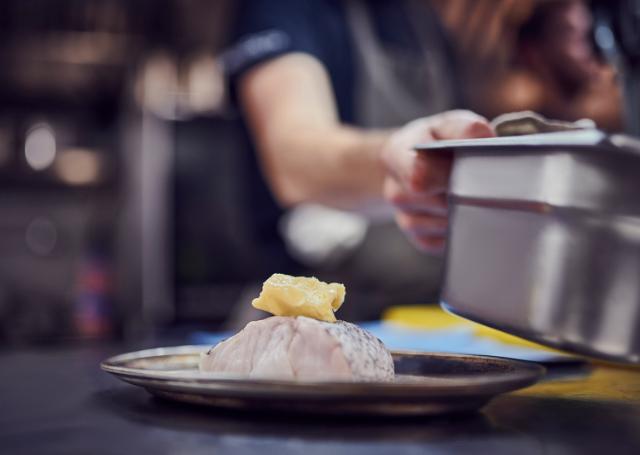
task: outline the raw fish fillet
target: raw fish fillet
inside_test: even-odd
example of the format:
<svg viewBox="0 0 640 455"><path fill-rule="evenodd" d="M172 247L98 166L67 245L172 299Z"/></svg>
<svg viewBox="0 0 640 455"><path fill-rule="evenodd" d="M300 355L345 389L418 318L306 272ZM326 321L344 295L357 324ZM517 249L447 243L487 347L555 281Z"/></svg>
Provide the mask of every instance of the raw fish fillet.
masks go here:
<svg viewBox="0 0 640 455"><path fill-rule="evenodd" d="M276 316L250 323L239 333L215 346L202 356L200 363L200 371L230 374L253 378L317 381L389 381L394 378L393 360L389 352L381 341L363 329L353 324L342 321L331 323L301 316L295 317Z"/></svg>

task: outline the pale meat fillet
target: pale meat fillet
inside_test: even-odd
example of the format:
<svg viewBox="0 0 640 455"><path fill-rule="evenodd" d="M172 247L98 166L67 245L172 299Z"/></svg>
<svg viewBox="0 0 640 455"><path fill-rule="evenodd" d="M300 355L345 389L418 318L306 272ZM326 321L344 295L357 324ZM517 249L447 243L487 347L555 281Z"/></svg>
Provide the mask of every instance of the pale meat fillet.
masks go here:
<svg viewBox="0 0 640 455"><path fill-rule="evenodd" d="M318 381L336 380L341 381L388 381L393 379L394 371L392 357L381 341L366 331L352 324L342 321L330 323L304 317L285 317L276 316L249 323L241 332L217 345L201 357L200 371L240 375L252 378L264 378Z"/></svg>

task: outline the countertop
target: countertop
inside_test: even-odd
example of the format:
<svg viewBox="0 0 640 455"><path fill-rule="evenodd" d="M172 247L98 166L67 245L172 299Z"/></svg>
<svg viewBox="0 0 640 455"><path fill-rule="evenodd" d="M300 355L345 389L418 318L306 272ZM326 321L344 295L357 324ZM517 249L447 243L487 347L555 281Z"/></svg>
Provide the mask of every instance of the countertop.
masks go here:
<svg viewBox="0 0 640 455"><path fill-rule="evenodd" d="M496 398L480 412L462 416L386 420L355 418L324 419L279 415L258 415L179 405L154 398L141 389L121 382L100 370L99 363L108 356L149 346L126 346L111 344L91 347L39 348L0 350L0 454L127 454L131 453L182 454L216 453L303 454L455 453L484 454L640 454L640 370L600 365L553 368L544 382L524 390Z"/></svg>

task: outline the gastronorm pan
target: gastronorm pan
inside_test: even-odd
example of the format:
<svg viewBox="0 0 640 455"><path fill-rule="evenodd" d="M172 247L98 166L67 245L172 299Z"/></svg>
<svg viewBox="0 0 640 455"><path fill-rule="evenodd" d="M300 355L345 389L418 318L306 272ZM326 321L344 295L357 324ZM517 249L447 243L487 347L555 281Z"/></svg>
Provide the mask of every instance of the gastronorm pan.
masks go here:
<svg viewBox="0 0 640 455"><path fill-rule="evenodd" d="M449 311L473 320L547 345L609 360L640 363L640 141L627 136L605 134L598 129L497 138L437 142L416 147L422 153L455 153L450 186L449 205L450 215L445 272L441 302Z"/></svg>

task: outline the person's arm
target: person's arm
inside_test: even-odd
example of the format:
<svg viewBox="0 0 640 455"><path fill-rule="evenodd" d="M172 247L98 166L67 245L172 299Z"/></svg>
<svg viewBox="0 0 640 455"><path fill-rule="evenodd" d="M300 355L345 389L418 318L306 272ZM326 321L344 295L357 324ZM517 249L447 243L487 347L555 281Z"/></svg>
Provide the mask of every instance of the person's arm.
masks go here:
<svg viewBox="0 0 640 455"><path fill-rule="evenodd" d="M351 208L372 199L380 199L384 173L379 157L379 152L389 132L377 131L367 131L342 125L339 121L332 88L324 66L312 56L300 53L285 55L256 67L247 73L239 83L239 96L257 147L263 171L278 201L285 206L306 202L319 202L339 208Z"/></svg>
<svg viewBox="0 0 640 455"><path fill-rule="evenodd" d="M467 111L454 111L416 120L394 131L372 131L342 125L338 117L331 85L324 66L314 57L301 53L291 53L259 65L244 75L239 82L239 98L257 147L263 171L274 194L282 205L289 206L304 202L316 202L340 208L355 208L366 204L373 199L378 199L384 195L397 209L398 224L417 246L427 251L438 252L443 248L447 214L445 197L451 164L450 159L416 153L413 149L415 144L431 140L492 136L493 132L485 119Z"/></svg>

